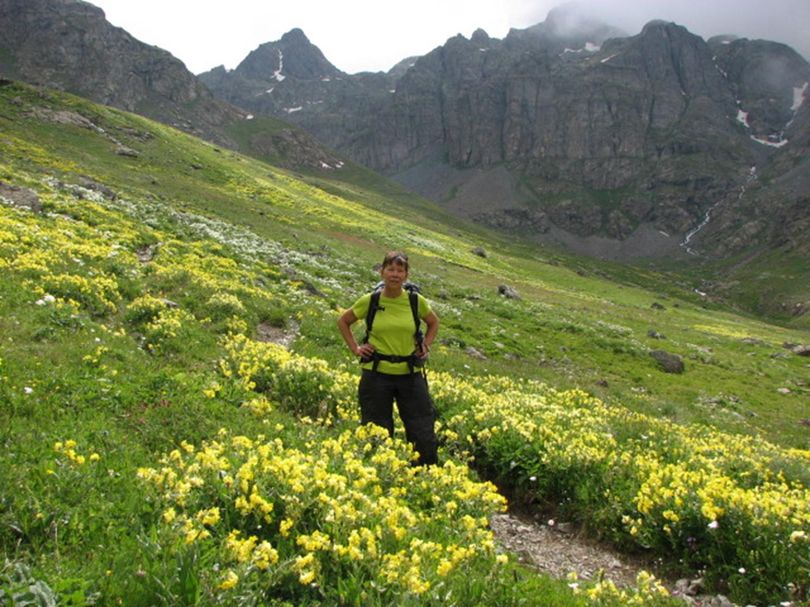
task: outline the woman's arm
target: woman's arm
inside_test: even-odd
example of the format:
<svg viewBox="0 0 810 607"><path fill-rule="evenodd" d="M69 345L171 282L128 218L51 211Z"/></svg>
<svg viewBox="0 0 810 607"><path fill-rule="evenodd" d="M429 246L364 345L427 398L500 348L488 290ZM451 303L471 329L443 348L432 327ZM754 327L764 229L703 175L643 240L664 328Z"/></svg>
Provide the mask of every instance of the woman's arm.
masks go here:
<svg viewBox="0 0 810 607"><path fill-rule="evenodd" d="M374 347L369 343L358 345L351 330L351 325L358 320L352 309L348 309L338 318L337 323L338 328L345 342L354 355L361 357L370 356L374 351Z"/></svg>

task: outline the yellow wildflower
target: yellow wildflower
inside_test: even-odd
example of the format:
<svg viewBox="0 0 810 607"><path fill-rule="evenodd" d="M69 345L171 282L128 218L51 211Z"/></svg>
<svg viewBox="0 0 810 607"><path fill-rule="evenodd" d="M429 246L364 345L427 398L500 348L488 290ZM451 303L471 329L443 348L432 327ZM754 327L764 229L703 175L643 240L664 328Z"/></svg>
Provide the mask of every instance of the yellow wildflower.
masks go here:
<svg viewBox="0 0 810 607"><path fill-rule="evenodd" d="M228 590L236 586L239 581L238 575L232 570L228 570L225 574L222 581L218 587L221 590Z"/></svg>

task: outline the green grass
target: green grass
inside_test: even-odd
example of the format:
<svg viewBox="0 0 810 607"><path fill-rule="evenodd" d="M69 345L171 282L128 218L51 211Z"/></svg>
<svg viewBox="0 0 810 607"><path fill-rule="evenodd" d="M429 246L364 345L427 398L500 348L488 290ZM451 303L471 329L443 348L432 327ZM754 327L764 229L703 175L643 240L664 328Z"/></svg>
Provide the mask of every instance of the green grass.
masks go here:
<svg viewBox="0 0 810 607"><path fill-rule="evenodd" d="M216 591L225 552L211 542L186 546L160 522L167 503L137 480L137 468L155 466L184 441L196 445L216 439L222 427L232 435L275 437L306 455L354 424L349 414L332 418L333 426L300 422L302 413L317 417L333 388L314 381L325 364L338 377L353 377L356 369L334 325L336 314L377 281L373 268L387 249L403 248L412 256L412 276L434 304L443 324L430 368L474 385L489 375L541 381L558 390L581 389L614 406L683 424L750 436L786 448L808 449L806 361L782 348L782 342L807 343L808 332L773 324L702 302L688 286L651 270L625 268L522 244L448 217L442 210L356 165L337 172L292 173L202 142L150 121L65 95L14 84L0 87L0 180L36 191L45 208L42 216L0 204L0 487L0 545L8 563L0 575L1 592L40 579L67 604L215 604L226 599ZM291 350L307 364L264 379L270 391L290 388L262 417L242 405L256 395L222 371L227 333L256 337L261 322L298 332ZM539 604L585 605L563 582L545 579L511 565L499 567L484 548L471 565L479 577L447 579L458 604L518 605L539 593ZM331 601L334 597L287 580L280 595L265 596L267 604ZM663 374L647 351L661 348L683 356L687 370L682 375ZM34 108L77 112L105 131L52 122ZM114 199L77 186L88 178L115 191ZM501 283L516 287L522 299L506 300L496 292ZM112 138L140 152L137 158L116 155ZM421 540L449 543L459 539L427 530ZM70 439L87 461L79 465L63 447ZM408 503L416 512L430 512L419 500ZM418 604L404 590L398 604ZM488 258L471 253L475 246L485 246ZM469 355L467 347L485 354L485 361ZM606 605L627 601L605 594ZM345 406L350 408L354 395L348 385ZM361 590L343 589L355 602ZM150 245L152 260L138 259ZM666 339L647 337L652 328Z"/></svg>

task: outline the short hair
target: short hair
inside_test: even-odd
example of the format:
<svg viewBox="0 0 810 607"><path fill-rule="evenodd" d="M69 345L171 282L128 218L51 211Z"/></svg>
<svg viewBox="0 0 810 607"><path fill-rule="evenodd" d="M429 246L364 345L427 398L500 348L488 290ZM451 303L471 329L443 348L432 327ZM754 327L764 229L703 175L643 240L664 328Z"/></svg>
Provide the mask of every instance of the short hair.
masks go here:
<svg viewBox="0 0 810 607"><path fill-rule="evenodd" d="M399 264L404 266L407 272L409 268L408 256L404 253L400 251L389 251L385 256L382 263L382 268L386 267L393 264Z"/></svg>

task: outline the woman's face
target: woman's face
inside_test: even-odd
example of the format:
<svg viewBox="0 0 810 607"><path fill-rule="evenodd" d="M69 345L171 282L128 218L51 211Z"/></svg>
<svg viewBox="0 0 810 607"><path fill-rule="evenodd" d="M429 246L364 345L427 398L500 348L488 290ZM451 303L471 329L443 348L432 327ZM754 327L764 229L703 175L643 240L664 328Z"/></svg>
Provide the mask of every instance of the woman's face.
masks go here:
<svg viewBox="0 0 810 607"><path fill-rule="evenodd" d="M407 281L408 271L404 265L396 261L383 267L381 271L381 277L386 286L396 287L397 286L401 286Z"/></svg>

